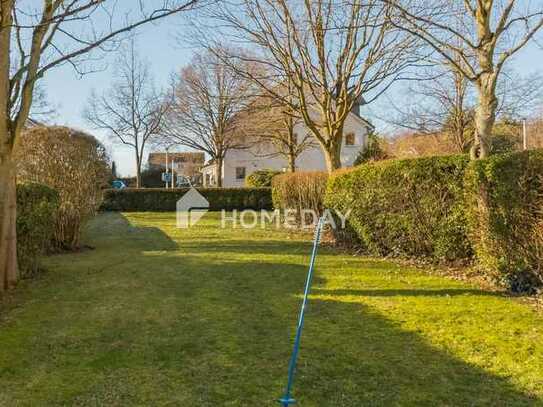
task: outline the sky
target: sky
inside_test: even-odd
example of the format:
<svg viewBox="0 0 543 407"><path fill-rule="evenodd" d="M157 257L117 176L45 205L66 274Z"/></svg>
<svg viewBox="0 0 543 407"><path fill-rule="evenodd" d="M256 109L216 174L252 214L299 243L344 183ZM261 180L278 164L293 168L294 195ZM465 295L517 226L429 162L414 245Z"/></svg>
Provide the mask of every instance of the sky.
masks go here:
<svg viewBox="0 0 543 407"><path fill-rule="evenodd" d="M135 164L134 153L130 148L117 144L110 139L105 132L93 129L84 119L82 115L83 110L93 89L100 93L106 90L114 79L112 65L115 55L111 54L106 57L107 69L81 77L68 65L63 66L58 69L48 72L43 81L43 87L46 91L49 102L56 106L57 114L54 120L55 124L68 126L86 131L94 135L106 145L112 158L116 163L119 175L126 176L131 176L135 174ZM183 20L178 17L173 17L156 24L145 26L138 31L137 40L140 55L149 61L157 87L163 87L167 86L171 73L190 62L194 49L179 43L177 35L183 31ZM543 71L543 50L532 44L521 51L514 60L510 61L510 66L521 75L527 75L537 70ZM382 96L381 100L366 108L364 112L371 121L379 127L385 125L376 117L383 117L387 98ZM400 104L405 85L400 84L390 91L389 97L400 98Z"/></svg>
<svg viewBox="0 0 543 407"><path fill-rule="evenodd" d="M117 55L113 53L106 56L107 69L99 72L87 74L81 77L68 65L49 71L43 80L43 87L46 93L48 101L56 107L56 114L53 120L54 124L63 125L87 131L95 136L105 144L116 164L119 175L125 176L134 175L136 171L134 154L132 149L114 142L109 138L106 132L94 129L85 121L82 114L93 89L99 94L107 90L114 79L113 61ZM172 17L169 21L165 20L158 24L146 25L137 32L136 41L140 56L149 61L155 83L159 88L167 86L172 73L189 62L194 50L180 45L176 38L176 34L182 30L182 19Z"/></svg>

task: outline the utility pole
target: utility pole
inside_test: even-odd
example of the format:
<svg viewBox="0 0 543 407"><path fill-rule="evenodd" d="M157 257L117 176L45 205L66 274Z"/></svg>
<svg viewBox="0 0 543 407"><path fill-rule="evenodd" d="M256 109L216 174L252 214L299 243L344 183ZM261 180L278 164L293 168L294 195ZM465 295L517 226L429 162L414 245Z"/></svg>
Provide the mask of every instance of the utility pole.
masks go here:
<svg viewBox="0 0 543 407"><path fill-rule="evenodd" d="M527 128L527 119L525 118L522 119L523 127L523 150L527 150L528 148Z"/></svg>
<svg viewBox="0 0 543 407"><path fill-rule="evenodd" d="M175 188L175 184L174 179L175 179L174 166L174 159L172 159L171 162L171 176L172 174L171 183L171 188L173 189Z"/></svg>

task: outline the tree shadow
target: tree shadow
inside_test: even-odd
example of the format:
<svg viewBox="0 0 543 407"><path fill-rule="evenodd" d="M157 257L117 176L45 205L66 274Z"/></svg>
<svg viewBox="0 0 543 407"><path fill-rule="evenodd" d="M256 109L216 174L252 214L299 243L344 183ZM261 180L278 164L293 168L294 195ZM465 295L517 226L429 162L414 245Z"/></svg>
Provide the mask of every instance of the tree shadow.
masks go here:
<svg viewBox="0 0 543 407"><path fill-rule="evenodd" d="M159 309L166 303L176 302L175 311L184 315L181 319L173 318L167 328L159 324L148 328L140 319L123 321L126 332L138 333L137 326L145 331L154 329L152 338L146 338L145 358L152 361L154 365L183 378L183 392L204 405L275 405L273 398L282 394L307 268L303 263L241 262L236 260L185 256L181 265L174 257L164 260L164 266L179 268L178 278L173 272L168 278L154 270L151 284L158 278L154 306ZM295 393L301 406L480 405L535 405L540 401L519 390L506 378L497 376L432 345L417 333L407 331L372 308L359 303L344 302L342 296L350 290L329 291L317 288L326 281L317 275L314 281L316 287L310 300L296 378ZM438 290L427 292L423 290L407 290L407 295L481 294L475 290ZM115 321L106 331L118 329L119 321ZM135 301L130 307L137 309L140 305ZM125 342L139 341L135 336ZM395 295L385 290L385 295ZM354 291L357 295L364 291Z"/></svg>
<svg viewBox="0 0 543 407"><path fill-rule="evenodd" d="M174 240L166 233L158 227L143 226L131 222L124 214L117 212L110 212L99 215L105 221L89 225L87 232L91 233L98 234L96 229L99 228L99 234L107 238L111 238L116 239L120 238L125 240L122 244L130 248L142 249L148 251L176 251L179 247L178 243Z"/></svg>
<svg viewBox="0 0 543 407"><path fill-rule="evenodd" d="M541 401L519 390L506 378L497 376L432 345L417 333L407 331L372 308L359 303L343 302L342 295L317 288L313 290L309 304L294 392L302 406L423 405L534 405ZM228 264L233 272L241 267L251 270L253 279L246 279L243 291L238 295L234 290L226 297L230 314L219 323L231 325L228 343L236 342L236 352L232 355L244 369L244 375L239 375L233 370L228 373L228 381L233 388L237 381L246 381L248 376L262 390L268 391L272 382L275 395L279 395L286 380L286 369L291 349L307 267L297 264L285 264L281 272L274 263ZM407 290L407 295L486 295L476 289L424 291L420 290ZM248 294L258 295L258 304L242 299ZM258 399L244 399L239 395L241 404L253 405ZM270 274L272 278L261 281L254 281L263 274ZM325 282L317 275L313 284L317 287ZM240 331L233 328L240 325L244 328ZM386 295L396 295L382 289ZM261 400L267 396L262 391Z"/></svg>
<svg viewBox="0 0 543 407"><path fill-rule="evenodd" d="M243 261L226 256L222 258L183 255L182 265L177 257L161 258L165 267L178 268L183 278L171 274L166 278L155 270L153 279L160 278L160 299L176 298L179 312L183 312L184 319L173 323L180 337L171 341L158 340L150 352L160 366L178 371L186 380L184 389L206 405L225 405L225 394L238 405L274 405L273 398L282 392L307 270L306 264L289 262ZM404 330L399 325L366 305L345 301L344 296L390 297L395 296L450 296L473 295L495 296L499 294L468 288L449 289L327 290L322 288L325 281L317 272L307 317L295 388L301 406L420 405L532 405L542 402L517 389L511 381L484 370L432 345L417 333ZM308 253L309 243L299 241L255 240L222 240L205 246L205 252L288 254ZM188 370L171 354L179 354L179 347L192 369ZM202 250L201 244L183 244L181 249ZM382 268L384 264L376 263L375 267Z"/></svg>
<svg viewBox="0 0 543 407"><path fill-rule="evenodd" d="M275 398L282 395L307 271L306 258L278 257L308 251L309 245L303 242L285 242L274 240L218 242L204 246L194 244L178 246L159 228L134 226L121 214L109 214L96 251L87 253L86 265L95 269L103 267L106 249L114 266L96 274L73 273L82 267L77 258L63 272L74 280L63 279L39 292L28 292L29 308L19 310L18 323L32 322L35 329L31 335L21 335L17 353L1 355L9 369L0 370L0 377L6 377L7 401L17 401L16 392L34 392L44 404L108 405L113 400L120 405L276 406ZM344 296L486 295L479 291L467 289L425 290L365 290L325 290L324 267L334 267L329 256L319 262L306 318L294 390L301 407L332 406L443 406L462 405L531 406L543 403L520 390L508 379L491 373L431 344L416 332L408 331L370 306L348 300ZM14 325L0 329L0 349L7 349ZM237 253L257 254L244 262L235 257ZM276 254L278 258L258 258L260 253ZM224 252L224 256L206 256L212 250ZM63 395L53 394L57 386L67 390ZM121 241L128 253L115 249ZM61 283L62 296L55 296ZM42 315L39 325L35 319L37 314ZM55 311L39 314L44 308Z"/></svg>

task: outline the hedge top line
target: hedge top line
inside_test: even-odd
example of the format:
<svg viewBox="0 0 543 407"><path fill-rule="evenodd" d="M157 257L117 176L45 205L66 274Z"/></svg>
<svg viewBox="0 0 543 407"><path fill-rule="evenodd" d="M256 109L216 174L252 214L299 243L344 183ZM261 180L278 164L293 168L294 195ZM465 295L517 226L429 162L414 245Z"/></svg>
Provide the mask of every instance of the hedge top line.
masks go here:
<svg viewBox="0 0 543 407"><path fill-rule="evenodd" d="M104 191L104 198L101 210L110 211L175 211L177 202L190 188L165 189L155 188L126 188L121 190L109 189ZM251 209L256 210L268 210L272 208L272 195L271 188L262 187L254 188L249 188L195 188L209 201L209 210L213 211L228 210L226 211Z"/></svg>
<svg viewBox="0 0 543 407"><path fill-rule="evenodd" d="M171 189L171 188L166 189L166 188L151 187L147 188L143 187L139 188L131 187L120 189L108 188L104 189L104 193L136 193L149 192L172 193L183 193L188 191L190 187L175 188ZM271 187L234 187L230 188L220 187L193 187L200 192L204 192L208 191L213 192L230 192L228 191L236 192L240 192L244 193L246 192L271 191Z"/></svg>

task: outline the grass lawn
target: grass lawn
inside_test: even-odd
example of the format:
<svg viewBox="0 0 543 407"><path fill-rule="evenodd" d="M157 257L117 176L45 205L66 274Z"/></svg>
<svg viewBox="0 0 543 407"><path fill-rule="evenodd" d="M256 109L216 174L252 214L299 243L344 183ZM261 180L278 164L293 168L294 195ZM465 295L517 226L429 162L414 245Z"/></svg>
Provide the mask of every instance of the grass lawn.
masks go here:
<svg viewBox="0 0 543 407"><path fill-rule="evenodd" d="M219 214L209 214L191 230L176 229L174 213L103 214L90 224L84 240L96 249L47 258L47 272L36 279L23 282L0 308L0 406L68 405L73 406L273 406L283 390L310 249L309 237L271 230L219 229ZM543 405L543 316L515 300L462 283L387 262L345 255L324 247L318 259L313 291L307 316L294 393L301 406L502 406Z"/></svg>

